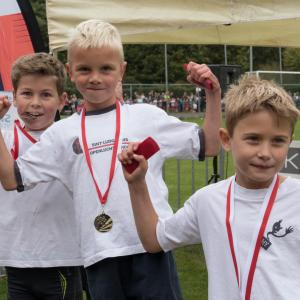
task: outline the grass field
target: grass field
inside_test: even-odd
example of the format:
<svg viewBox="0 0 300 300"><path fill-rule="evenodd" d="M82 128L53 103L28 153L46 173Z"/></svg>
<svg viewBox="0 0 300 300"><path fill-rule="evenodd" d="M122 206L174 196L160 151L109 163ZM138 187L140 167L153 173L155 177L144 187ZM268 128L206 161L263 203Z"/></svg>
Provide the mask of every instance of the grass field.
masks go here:
<svg viewBox="0 0 300 300"><path fill-rule="evenodd" d="M185 300L207 300L207 274L201 245L195 245L179 249L174 251L182 289ZM178 207L179 203L178 203L177 170L178 166L176 160L168 160L165 165L165 179L169 189L169 195L170 203L175 211ZM192 165L190 161L181 161L180 165L181 177L180 192L181 199L185 200L192 194L191 181L191 171ZM196 162L194 165L196 177L195 180L195 189L205 186L205 162ZM225 168L227 176L231 176L234 172L231 157L230 155L225 155L225 166L229 166ZM0 300L6 300L6 278L0 278ZM300 122L298 122L295 132L295 140L300 140ZM212 159L208 159L209 175L210 176L212 172ZM201 120L195 119L188 119L187 121L198 122L201 126ZM183 200L180 201L180 207L183 203Z"/></svg>

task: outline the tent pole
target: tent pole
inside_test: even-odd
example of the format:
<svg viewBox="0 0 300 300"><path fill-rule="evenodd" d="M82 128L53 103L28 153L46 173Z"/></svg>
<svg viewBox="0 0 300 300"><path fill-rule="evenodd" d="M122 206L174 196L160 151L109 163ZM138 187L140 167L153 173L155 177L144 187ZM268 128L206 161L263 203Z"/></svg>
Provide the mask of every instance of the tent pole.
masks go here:
<svg viewBox="0 0 300 300"><path fill-rule="evenodd" d="M283 48L279 47L279 68L280 72L283 72L282 71L282 49ZM281 73L280 74L280 84L282 85L283 82L282 73Z"/></svg>
<svg viewBox="0 0 300 300"><path fill-rule="evenodd" d="M167 93L168 89L168 65L167 50L167 45L165 42L164 47L164 52L165 68L165 90Z"/></svg>
<svg viewBox="0 0 300 300"><path fill-rule="evenodd" d="M253 46L251 46L249 47L250 57L249 56L250 63L250 72L254 71L253 70Z"/></svg>

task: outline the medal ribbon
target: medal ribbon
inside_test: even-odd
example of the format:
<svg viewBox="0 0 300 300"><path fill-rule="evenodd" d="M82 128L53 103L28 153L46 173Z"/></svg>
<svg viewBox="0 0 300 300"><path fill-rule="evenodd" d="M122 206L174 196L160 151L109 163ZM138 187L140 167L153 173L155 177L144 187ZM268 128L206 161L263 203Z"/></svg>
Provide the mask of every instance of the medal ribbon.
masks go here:
<svg viewBox="0 0 300 300"><path fill-rule="evenodd" d="M14 161L15 160L18 158L19 154L19 139L18 137L17 126L21 131L33 144L37 142L37 140L30 135L21 125L20 121L19 120L15 120L14 131L14 145L12 150L11 148L11 153L13 157Z"/></svg>
<svg viewBox="0 0 300 300"><path fill-rule="evenodd" d="M262 221L259 228L257 223L257 229L258 233L254 235L252 240L250 249L248 255L248 266L245 268L242 282L245 284L241 284L241 279L239 274L239 270L237 260L235 248L235 244L236 245L234 236L231 223L232 224L234 213L234 196L232 183L234 182L235 178L231 181L228 190L227 194L226 215L226 225L231 254L235 271L237 281L243 300L250 300L252 285L257 262L263 236L276 197L279 186L279 175L275 176L271 185L268 190L263 203L261 213L263 213ZM257 235L256 241L255 243L254 239Z"/></svg>
<svg viewBox="0 0 300 300"><path fill-rule="evenodd" d="M108 195L114 174L118 147L120 134L120 106L119 101L116 101L116 126L114 144L112 154L110 169L109 180L107 188L104 194L102 196L102 194L95 178L92 166L92 164L88 147L87 142L86 134L85 117L85 108L82 109L81 118L81 125L82 139L85 157L90 172L95 186L98 197L102 206L106 203L108 196Z"/></svg>

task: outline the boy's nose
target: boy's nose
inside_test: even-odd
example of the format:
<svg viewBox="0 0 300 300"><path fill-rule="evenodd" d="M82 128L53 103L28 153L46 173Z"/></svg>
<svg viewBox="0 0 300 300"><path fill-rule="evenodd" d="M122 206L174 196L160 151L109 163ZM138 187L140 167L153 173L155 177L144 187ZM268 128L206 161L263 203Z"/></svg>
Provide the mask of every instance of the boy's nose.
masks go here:
<svg viewBox="0 0 300 300"><path fill-rule="evenodd" d="M258 151L258 156L263 159L267 159L270 158L271 154L271 149L269 144L265 143L263 143L260 147Z"/></svg>
<svg viewBox="0 0 300 300"><path fill-rule="evenodd" d="M93 72L90 77L89 82L93 84L97 84L101 82L101 77L99 73L97 72Z"/></svg>
<svg viewBox="0 0 300 300"><path fill-rule="evenodd" d="M33 96L31 100L30 105L35 106L40 106L41 105L40 98L38 95L34 95L36 96Z"/></svg>

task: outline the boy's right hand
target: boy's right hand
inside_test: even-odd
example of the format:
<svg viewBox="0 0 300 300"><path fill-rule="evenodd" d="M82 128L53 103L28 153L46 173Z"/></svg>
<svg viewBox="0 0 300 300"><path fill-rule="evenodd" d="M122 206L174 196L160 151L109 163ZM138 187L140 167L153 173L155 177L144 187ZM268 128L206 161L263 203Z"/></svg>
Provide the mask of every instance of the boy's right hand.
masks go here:
<svg viewBox="0 0 300 300"><path fill-rule="evenodd" d="M140 182L145 180L145 176L148 168L148 164L147 161L143 155L138 155L134 153L138 148L139 143L129 143L128 148L123 150L122 151L122 152L118 154L118 158L122 165L123 173L125 178L128 183L128 184L132 184ZM134 159L135 160L139 163L137 168L131 173L129 173L126 169L126 165L132 163Z"/></svg>
<svg viewBox="0 0 300 300"><path fill-rule="evenodd" d="M8 100L7 96L0 96L0 119L2 119L9 109L11 105L10 101Z"/></svg>

